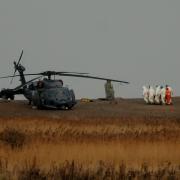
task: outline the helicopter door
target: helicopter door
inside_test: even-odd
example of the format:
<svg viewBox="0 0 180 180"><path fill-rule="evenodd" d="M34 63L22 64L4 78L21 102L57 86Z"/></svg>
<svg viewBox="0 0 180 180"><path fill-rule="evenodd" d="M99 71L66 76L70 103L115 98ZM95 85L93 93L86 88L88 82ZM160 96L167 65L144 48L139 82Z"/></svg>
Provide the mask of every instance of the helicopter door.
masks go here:
<svg viewBox="0 0 180 180"><path fill-rule="evenodd" d="M39 109L43 108L42 107L42 103L40 95L41 94L37 91L33 91L32 98L33 105L37 107Z"/></svg>

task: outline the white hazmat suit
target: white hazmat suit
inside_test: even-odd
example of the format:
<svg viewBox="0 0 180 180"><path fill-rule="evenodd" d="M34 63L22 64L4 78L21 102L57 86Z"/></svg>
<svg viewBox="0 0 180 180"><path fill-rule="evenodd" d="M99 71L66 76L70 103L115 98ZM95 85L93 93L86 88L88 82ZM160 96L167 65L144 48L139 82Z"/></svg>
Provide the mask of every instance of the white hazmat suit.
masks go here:
<svg viewBox="0 0 180 180"><path fill-rule="evenodd" d="M143 88L143 96L144 100L148 105L149 101L149 89L145 86L141 87Z"/></svg>
<svg viewBox="0 0 180 180"><path fill-rule="evenodd" d="M155 91L152 86L150 86L149 91L149 102L150 104L154 104L155 102Z"/></svg>
<svg viewBox="0 0 180 180"><path fill-rule="evenodd" d="M157 104L161 104L161 87L160 86L156 86L155 97L155 103Z"/></svg>
<svg viewBox="0 0 180 180"><path fill-rule="evenodd" d="M166 89L164 88L162 88L160 92L161 96L161 100L162 104L165 104L166 102Z"/></svg>

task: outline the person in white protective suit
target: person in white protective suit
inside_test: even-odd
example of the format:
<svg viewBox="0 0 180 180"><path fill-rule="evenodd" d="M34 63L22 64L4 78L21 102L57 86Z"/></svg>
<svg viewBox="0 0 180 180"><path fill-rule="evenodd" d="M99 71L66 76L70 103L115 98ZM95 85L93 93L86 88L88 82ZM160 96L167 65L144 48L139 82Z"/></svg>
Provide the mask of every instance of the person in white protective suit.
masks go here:
<svg viewBox="0 0 180 180"><path fill-rule="evenodd" d="M141 87L143 88L143 96L144 100L148 105L149 101L149 89L145 86Z"/></svg>
<svg viewBox="0 0 180 180"><path fill-rule="evenodd" d="M161 86L157 85L156 87L155 96L155 104L161 104Z"/></svg>
<svg viewBox="0 0 180 180"><path fill-rule="evenodd" d="M161 87L160 93L161 95L161 100L162 104L165 104L166 102L166 87L165 89L162 85Z"/></svg>
<svg viewBox="0 0 180 180"><path fill-rule="evenodd" d="M154 104L155 102L155 91L152 86L149 86L149 102L150 104Z"/></svg>

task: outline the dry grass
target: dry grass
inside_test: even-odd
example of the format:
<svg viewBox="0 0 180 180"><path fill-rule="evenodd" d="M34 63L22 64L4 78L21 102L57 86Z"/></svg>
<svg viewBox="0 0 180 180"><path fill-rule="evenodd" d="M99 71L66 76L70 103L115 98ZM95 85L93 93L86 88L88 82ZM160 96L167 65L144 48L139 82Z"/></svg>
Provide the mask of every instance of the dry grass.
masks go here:
<svg viewBox="0 0 180 180"><path fill-rule="evenodd" d="M30 144L22 149L18 150L13 150L10 148L1 146L0 155L9 161L12 167L11 168L18 164L23 164L24 161L31 161L35 156L39 166L43 168L48 168L52 162L60 163L66 161L74 161L88 167L90 165L94 166L101 160L107 163L112 163L113 165L117 165L123 161L127 167L139 168L143 162L147 162L149 166L154 169L166 162L170 162L175 165L180 164L179 160L180 158L180 152L179 154L180 145L169 142L170 143L143 143L141 142L128 144L127 142L123 143L77 143L58 143L60 144L49 143L35 142L37 143Z"/></svg>
<svg viewBox="0 0 180 180"><path fill-rule="evenodd" d="M20 166L16 166L11 173L8 169L8 161L0 160L0 179L6 179L13 180L11 179L26 180L53 180L66 179L70 180L72 179L76 180L93 179L98 180L102 179L106 180L115 179L149 179L171 179L169 180L179 179L180 175L180 166L173 166L168 162L163 165L155 170L150 169L147 163L143 163L139 169L133 168L127 168L125 163L121 163L116 167L110 163L106 163L100 160L96 166L97 167L85 167L81 164L77 163L73 161L65 161L64 163L58 164L52 163L49 169L44 169L38 166L36 158L35 158L30 162L26 162Z"/></svg>
<svg viewBox="0 0 180 180"><path fill-rule="evenodd" d="M179 122L166 120L165 122L161 120L156 120L149 122L145 120L141 119L128 120L108 119L103 120L99 119L91 121L90 119L73 121L74 120L56 119L28 119L15 118L13 119L0 119L0 133L6 132L7 129L13 128L14 131L24 134L26 141L23 147L14 149L7 143L5 144L1 139L0 144L0 155L1 161L5 163L3 173L8 171L10 177L14 172L17 177L21 175L22 177L31 176L34 170L38 178L48 177L51 171L51 176L55 176L56 173L60 175L65 167L61 164L74 162L77 172L77 177L84 177L87 172L89 176L97 176L97 172L100 167L99 162L103 162L103 173L99 176L102 177L107 173L104 172L114 169L110 174L112 177L120 173L119 166L123 163L126 167L126 172L124 172L124 176L130 176L129 174L133 175L137 177L143 174L142 167L145 163L148 168L147 172L154 176L162 169L166 167L166 176L167 176L175 172L176 176L179 176L180 154L180 126ZM80 174L80 168L82 164L84 174ZM32 163L36 158L36 168ZM56 165L56 170L53 169L52 164ZM167 163L169 168L167 171Z"/></svg>
<svg viewBox="0 0 180 180"><path fill-rule="evenodd" d="M76 141L87 142L91 141L95 142L96 141L127 141L147 141L151 142L158 141L170 141L176 142L180 140L180 123L175 121L163 120L156 120L148 122L149 121L137 119L131 120L104 119L104 120L99 119L91 121L90 119L74 121L65 119L66 120L60 119L56 120L46 119L23 119L17 118L15 119L9 119L5 121L2 119L0 119L0 132L2 132L6 129L11 129L12 127L16 130L22 133L26 134L30 141L34 141L39 140L48 142Z"/></svg>

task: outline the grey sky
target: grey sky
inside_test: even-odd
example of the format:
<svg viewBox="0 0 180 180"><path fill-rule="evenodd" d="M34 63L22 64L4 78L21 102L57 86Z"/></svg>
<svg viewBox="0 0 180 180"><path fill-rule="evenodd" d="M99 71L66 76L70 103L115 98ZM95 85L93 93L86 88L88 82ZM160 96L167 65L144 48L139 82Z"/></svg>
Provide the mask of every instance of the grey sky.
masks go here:
<svg viewBox="0 0 180 180"><path fill-rule="evenodd" d="M175 91L175 95L180 96L179 72L180 62L180 25L179 21L180 17L180 0L87 0L13 0L0 0L0 76L13 74L13 60L18 59L23 47L24 53L22 60L22 64L26 66L27 72L36 72L48 70L87 72L96 75L128 81L132 84L125 86L121 86L116 83L114 84L116 96L127 97L141 97L143 84L150 84L154 85L159 84L170 84ZM104 81L90 80L71 78L62 78L67 85L74 89L77 97L88 97L95 98L104 96ZM0 80L0 88L9 87L9 81L5 80ZM15 79L13 85L19 84L18 79Z"/></svg>

